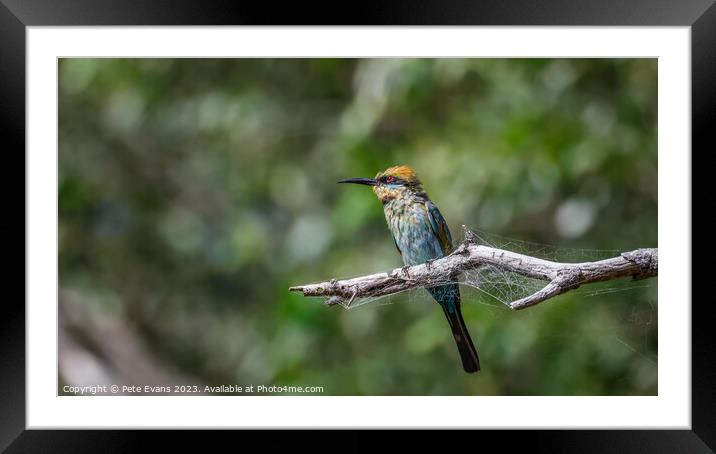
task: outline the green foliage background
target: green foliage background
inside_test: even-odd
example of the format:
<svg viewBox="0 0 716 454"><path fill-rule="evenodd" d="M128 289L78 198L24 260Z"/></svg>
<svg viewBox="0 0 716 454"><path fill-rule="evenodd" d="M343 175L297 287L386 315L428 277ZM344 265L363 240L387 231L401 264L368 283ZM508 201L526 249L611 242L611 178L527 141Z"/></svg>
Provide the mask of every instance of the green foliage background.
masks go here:
<svg viewBox="0 0 716 454"><path fill-rule="evenodd" d="M415 168L459 240L461 224L515 238L569 248L631 249L657 246L657 60L649 59L64 59L59 61L59 261L61 290L80 296L81 302L134 330L158 364L204 384L324 385L324 394L394 395L410 394L613 395L657 393L656 280L601 285L623 290L592 295L593 287L564 295L529 310L514 312L474 290L463 288L463 311L481 356L483 370L475 376L463 373L443 312L421 290L347 311L286 291L291 285L376 272L402 265L388 232L379 202L365 188L336 186L338 178L370 176L391 165L408 164Z"/></svg>

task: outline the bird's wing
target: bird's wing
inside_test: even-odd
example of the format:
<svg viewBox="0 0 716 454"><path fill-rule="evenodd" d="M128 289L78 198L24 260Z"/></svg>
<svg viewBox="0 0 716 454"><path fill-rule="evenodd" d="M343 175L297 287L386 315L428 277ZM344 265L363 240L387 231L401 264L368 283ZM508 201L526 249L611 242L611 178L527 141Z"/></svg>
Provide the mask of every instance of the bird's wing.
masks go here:
<svg viewBox="0 0 716 454"><path fill-rule="evenodd" d="M444 254L449 254L453 248L452 240L448 225L436 205L434 205L429 199L426 203L426 207L431 228L439 241Z"/></svg>

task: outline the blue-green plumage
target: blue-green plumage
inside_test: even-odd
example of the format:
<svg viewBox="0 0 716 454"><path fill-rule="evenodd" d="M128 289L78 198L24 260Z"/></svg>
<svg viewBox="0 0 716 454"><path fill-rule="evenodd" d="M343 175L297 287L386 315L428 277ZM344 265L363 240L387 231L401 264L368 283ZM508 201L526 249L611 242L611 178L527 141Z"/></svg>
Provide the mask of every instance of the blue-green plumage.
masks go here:
<svg viewBox="0 0 716 454"><path fill-rule="evenodd" d="M439 210L426 195L412 169L402 166L388 169L380 174L374 179L360 179L344 180L343 182L366 184L373 186L374 191L383 203L386 219L395 243L405 265L416 265L440 258L451 253L453 248L451 235L448 226ZM466 372L475 372L480 369L479 358L461 314L459 286L456 279L453 283L427 289L435 300L440 304L451 327Z"/></svg>

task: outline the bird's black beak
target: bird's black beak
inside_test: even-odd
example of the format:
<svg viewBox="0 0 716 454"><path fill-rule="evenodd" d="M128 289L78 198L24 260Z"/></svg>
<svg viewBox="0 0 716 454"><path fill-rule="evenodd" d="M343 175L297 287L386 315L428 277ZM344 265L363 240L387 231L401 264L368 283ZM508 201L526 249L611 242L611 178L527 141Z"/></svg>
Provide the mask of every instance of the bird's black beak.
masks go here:
<svg viewBox="0 0 716 454"><path fill-rule="evenodd" d="M375 179L365 178L349 178L351 179L346 179L338 181L338 183L349 183L366 185L370 186L374 186L378 183Z"/></svg>

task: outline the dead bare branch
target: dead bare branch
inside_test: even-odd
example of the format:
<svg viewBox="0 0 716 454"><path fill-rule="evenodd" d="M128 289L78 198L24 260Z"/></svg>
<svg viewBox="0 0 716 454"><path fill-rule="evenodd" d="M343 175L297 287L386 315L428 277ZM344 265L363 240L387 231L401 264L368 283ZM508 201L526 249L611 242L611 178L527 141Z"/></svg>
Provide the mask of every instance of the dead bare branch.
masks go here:
<svg viewBox="0 0 716 454"><path fill-rule="evenodd" d="M518 310L533 306L585 284L627 277L641 279L658 276L658 248L645 248L622 253L618 256L600 261L576 263L563 263L545 260L501 249L475 244L475 237L464 227L466 240L452 254L429 263L395 269L391 271L342 280L333 279L329 281L290 287L289 291L302 292L304 296L328 297L326 304L331 305L352 301L356 298L379 297L417 288L435 286L455 278L465 271L487 265L523 276L548 282L546 286L531 295L509 303L512 309Z"/></svg>

